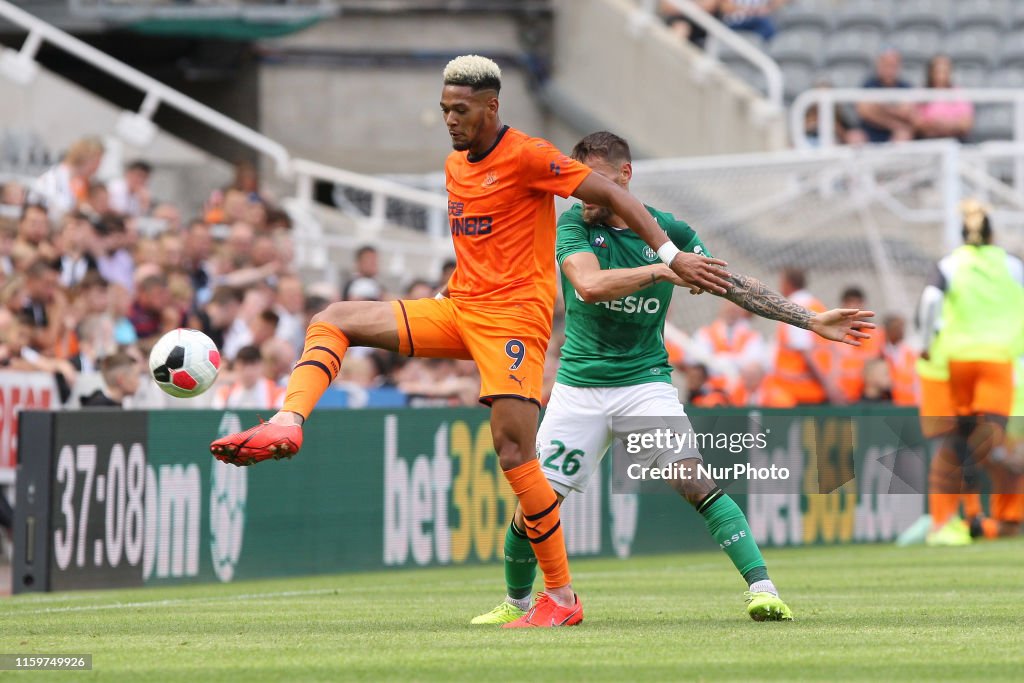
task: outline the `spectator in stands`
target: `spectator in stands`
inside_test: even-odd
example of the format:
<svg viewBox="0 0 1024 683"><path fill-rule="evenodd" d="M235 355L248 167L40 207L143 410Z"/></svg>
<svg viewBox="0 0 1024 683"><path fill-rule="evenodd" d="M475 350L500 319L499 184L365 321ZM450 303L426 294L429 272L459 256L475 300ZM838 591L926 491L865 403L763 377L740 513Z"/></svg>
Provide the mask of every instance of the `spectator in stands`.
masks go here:
<svg viewBox="0 0 1024 683"><path fill-rule="evenodd" d="M243 295L241 291L231 287L221 286L214 290L212 297L208 304L198 312L197 327L210 337L229 361L233 358L224 352L227 341L235 344L240 335L248 335L249 331L244 322L239 318L239 314L243 300ZM234 346L235 352L246 344Z"/></svg>
<svg viewBox="0 0 1024 683"><path fill-rule="evenodd" d="M272 380L265 377L263 359L260 349L256 346L248 345L240 348L231 366L233 381L219 387L216 391L212 405L214 409L237 408L279 409L283 405L285 389Z"/></svg>
<svg viewBox="0 0 1024 683"><path fill-rule="evenodd" d="M101 182L93 180L89 186L86 201L80 204L79 208L80 210L93 216L100 217L112 213L109 198L109 193L106 186Z"/></svg>
<svg viewBox="0 0 1024 683"><path fill-rule="evenodd" d="M180 314L171 303L166 277L161 274L152 274L143 278L138 286L129 317L141 344L148 344L163 334L183 324Z"/></svg>
<svg viewBox="0 0 1024 683"><path fill-rule="evenodd" d="M0 217L0 283L15 272L14 262L12 256L18 233L18 224L15 220L4 217Z"/></svg>
<svg viewBox="0 0 1024 683"><path fill-rule="evenodd" d="M449 281L457 265L455 259L448 259L443 264L438 289L446 289Z"/></svg>
<svg viewBox="0 0 1024 683"><path fill-rule="evenodd" d="M57 341L61 336L65 298L60 288L59 272L53 262L40 259L31 264L26 272L25 285L25 299L21 312L26 323L30 326L31 334L30 346L40 353L52 357L56 352Z"/></svg>
<svg viewBox="0 0 1024 683"><path fill-rule="evenodd" d="M152 219L162 222L163 226L163 231L178 234L182 228L182 216L180 210L176 205L169 203L159 203L152 211Z"/></svg>
<svg viewBox="0 0 1024 683"><path fill-rule="evenodd" d="M303 311L305 300L304 288L301 280L293 275L284 275L278 279L275 297L274 311L278 316L277 336L285 340L296 350L301 350L304 344L306 324Z"/></svg>
<svg viewBox="0 0 1024 683"><path fill-rule="evenodd" d="M100 371L102 359L113 354L118 349L114 336L114 320L108 313L87 315L77 325L76 333L78 340L78 353L69 358L69 362L81 373L85 374Z"/></svg>
<svg viewBox="0 0 1024 683"><path fill-rule="evenodd" d="M418 279L410 283L407 288L404 298L412 300L423 298L429 298L435 296L435 290L428 282Z"/></svg>
<svg viewBox="0 0 1024 683"><path fill-rule="evenodd" d="M659 14L668 27L683 41L688 41L699 47L703 48L708 34L704 28L695 22L686 15L680 12L677 6L669 0L661 0L659 7ZM717 19L721 19L720 5L722 4L721 0L696 0L696 4L703 10Z"/></svg>
<svg viewBox="0 0 1024 683"><path fill-rule="evenodd" d="M836 144L861 145L868 141L867 135L864 130L860 128L854 112L844 103L835 103L833 125ZM815 105L807 109L804 121L804 128L807 139L816 147L819 143L819 107ZM820 79L815 84L815 88L823 89L832 87L832 83L827 79Z"/></svg>
<svg viewBox="0 0 1024 683"><path fill-rule="evenodd" d="M790 394L798 404L817 404L829 401L840 404L844 403L843 395L831 380L827 342L819 343L816 336L810 331L779 323L777 329L776 353L772 381L783 390ZM800 269L788 268L783 271L780 283L780 292L792 301L815 312L825 311L824 305L806 289L806 274Z"/></svg>
<svg viewBox="0 0 1024 683"><path fill-rule="evenodd" d="M199 307L206 304L212 294L211 285L211 272L209 268L208 261L214 247L214 242L210 226L199 218L190 223L184 237L183 248L183 266L189 272L196 298L195 305Z"/></svg>
<svg viewBox="0 0 1024 683"><path fill-rule="evenodd" d="M152 168L150 164L142 160L135 160L128 165L122 177L116 178L107 184L110 206L113 211L125 216L136 217L148 215L150 211L152 199L149 184L152 172Z"/></svg>
<svg viewBox="0 0 1024 683"><path fill-rule="evenodd" d="M709 381L710 377L707 366L699 362L686 363L683 368L687 387L687 398L685 402L700 407L712 407L725 406L729 404L728 396L720 387Z"/></svg>
<svg viewBox="0 0 1024 683"><path fill-rule="evenodd" d="M713 380L720 377L732 379L738 375L740 367L748 361L760 360L764 358L766 352L762 335L750 325L751 314L730 301L721 300L718 317L711 323L698 329L694 335L690 347L694 360L705 363L711 372ZM726 386L719 383L719 388Z"/></svg>
<svg viewBox="0 0 1024 683"><path fill-rule="evenodd" d="M45 372L53 374L61 391L62 401L65 400L77 378L77 373L73 366L65 359L59 359L46 355L31 347L33 321L26 314L12 315L8 310L0 311L0 369L35 371Z"/></svg>
<svg viewBox="0 0 1024 683"><path fill-rule="evenodd" d="M122 408L125 401L129 399L139 391L141 376L138 360L134 356L126 352L117 352L101 360L101 372L104 386L88 396L81 399L81 406L86 407Z"/></svg>
<svg viewBox="0 0 1024 683"><path fill-rule="evenodd" d="M279 317L274 310L267 308L260 312L249 325L251 331L252 345L259 347L271 339L277 336L277 332L279 321Z"/></svg>
<svg viewBox="0 0 1024 683"><path fill-rule="evenodd" d="M913 139L916 114L914 106L909 103L862 102L857 105L857 113L870 142L875 143L883 143L893 141L905 141ZM876 58L876 72L863 83L863 88L909 88L909 84L901 78L902 64L902 57L899 51L892 47L888 47Z"/></svg>
<svg viewBox="0 0 1024 683"><path fill-rule="evenodd" d="M287 384L287 380L299 355L299 349L286 340L280 337L276 337L265 342L261 349L261 353L265 360L265 373L267 377L283 387Z"/></svg>
<svg viewBox="0 0 1024 683"><path fill-rule="evenodd" d="M861 400L865 402L892 402L892 386L888 366L885 360L881 358L876 358L869 361L864 368L864 390Z"/></svg>
<svg viewBox="0 0 1024 683"><path fill-rule="evenodd" d="M919 400L918 377L916 370L917 353L905 340L906 319L899 314L890 314L884 318L883 324L885 336L884 356L889 366L893 401L896 405L907 406L918 405Z"/></svg>
<svg viewBox="0 0 1024 683"><path fill-rule="evenodd" d="M772 15L788 3L788 0L720 0L718 9L722 15L723 22L734 31L749 31L759 34L765 42L771 41L778 30Z"/></svg>
<svg viewBox="0 0 1024 683"><path fill-rule="evenodd" d="M98 262L93 252L98 248L98 238L93 224L84 213L75 211L66 215L63 220L64 224L58 243L61 254L59 259L60 267L60 285L66 288L70 288L80 283L89 272L98 272Z"/></svg>
<svg viewBox="0 0 1024 683"><path fill-rule="evenodd" d="M343 288L342 295L344 300L353 300L351 290L354 283L360 281L360 296L355 300L381 300L383 289L377 280L379 273L379 265L378 252L373 246L365 245L357 250L355 256L355 271L353 275ZM376 284L376 294L373 291L371 284ZM367 279L371 282L361 282Z"/></svg>
<svg viewBox="0 0 1024 683"><path fill-rule="evenodd" d="M236 269L251 266L252 251L255 239L255 229L249 224L239 220L232 225L225 244L225 251L232 268Z"/></svg>
<svg viewBox="0 0 1024 683"><path fill-rule="evenodd" d="M135 263L129 248L132 242L125 223L121 218L111 215L104 218L96 225L100 240L99 252L97 256L98 267L101 274L108 282L121 286L129 292L134 292L134 279Z"/></svg>
<svg viewBox="0 0 1024 683"><path fill-rule="evenodd" d="M9 181L0 185L0 218L7 218L16 219L20 217L23 205L26 203L27 195L27 189L17 181Z"/></svg>
<svg viewBox="0 0 1024 683"><path fill-rule="evenodd" d="M22 211L18 227L18 232L13 251L22 251L31 255L32 259L40 258L48 260L56 260L59 255L59 251L51 241L50 236L51 227L47 210L43 205L30 203L25 205Z"/></svg>
<svg viewBox="0 0 1024 683"><path fill-rule="evenodd" d="M840 345L830 345L828 349L830 354L833 379L842 393L847 403L854 403L861 400L865 387L865 367L868 362L883 356L884 334L877 329L872 332L871 338L862 340L860 346ZM840 308L855 308L868 311L864 292L859 286L849 286L841 293Z"/></svg>
<svg viewBox="0 0 1024 683"><path fill-rule="evenodd" d="M771 377L767 375L763 363L759 360L748 360L740 367L738 380L729 394L729 405L744 407L789 408L797 406L795 399L787 392L772 381Z"/></svg>
<svg viewBox="0 0 1024 683"><path fill-rule="evenodd" d="M52 215L57 218L74 209L87 200L88 189L92 178L100 166L105 151L102 141L96 137L87 137L74 142L68 150L62 162L47 171L37 179L31 191L44 200Z"/></svg>
<svg viewBox="0 0 1024 683"><path fill-rule="evenodd" d="M966 141L974 125L974 108L972 103L964 100L948 100L916 104L915 130L917 138L957 138L962 142ZM929 61L926 72L926 87L938 89L950 89L954 87L952 83L952 61L947 55L937 55Z"/></svg>

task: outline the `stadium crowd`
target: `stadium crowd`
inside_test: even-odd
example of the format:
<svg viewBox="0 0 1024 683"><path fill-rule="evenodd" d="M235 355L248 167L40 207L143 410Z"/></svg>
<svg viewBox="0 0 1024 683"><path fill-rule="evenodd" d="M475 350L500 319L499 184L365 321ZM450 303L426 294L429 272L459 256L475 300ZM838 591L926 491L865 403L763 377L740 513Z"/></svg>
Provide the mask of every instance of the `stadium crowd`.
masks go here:
<svg viewBox="0 0 1024 683"><path fill-rule="evenodd" d="M178 404L145 378L149 350L161 335L179 326L200 328L219 346L227 363L212 391L183 405L270 408L283 402L283 385L301 349L309 318L333 301L429 297L437 291L455 266L450 262L435 283L417 280L391 292L380 276L377 250L369 245L358 250L342 289L327 283L304 283L294 270L290 220L261 186L254 166L239 163L233 184L213 190L200 206L180 206L155 198L150 188L151 166L142 160L129 163L121 176L103 182L95 176L105 150L100 139L86 138L73 144L60 162L31 184L4 183L0 211L0 370L34 370L53 374L65 407L126 405L146 409ZM667 345L682 395L695 405L757 405L786 407L803 403L877 401L913 402L913 352L903 343L903 319L886 319L885 332L861 349L816 343L811 335L779 327L776 339L764 339L740 308L724 302L718 319L690 335L675 329L666 330ZM476 405L479 379L473 362L409 358L368 348L347 357L331 399L336 406ZM822 305L807 292L803 272L783 272L781 292L812 307ZM562 339L556 334L547 357L547 387L553 383ZM842 306L863 307L863 293L853 286L845 294Z"/></svg>

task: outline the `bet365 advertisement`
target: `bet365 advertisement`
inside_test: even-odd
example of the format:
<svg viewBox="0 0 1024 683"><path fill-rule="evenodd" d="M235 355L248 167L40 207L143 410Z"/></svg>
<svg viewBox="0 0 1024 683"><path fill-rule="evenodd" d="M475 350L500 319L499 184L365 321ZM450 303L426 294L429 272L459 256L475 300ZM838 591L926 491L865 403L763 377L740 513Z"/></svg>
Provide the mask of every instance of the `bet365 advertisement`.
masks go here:
<svg viewBox="0 0 1024 683"><path fill-rule="evenodd" d="M254 424L255 412L185 411L135 412L24 412L21 417L14 575L14 592L194 582L225 582L264 577L498 561L515 499L497 465L485 409L416 409L412 410L318 411L306 425L304 449L295 458L239 468L217 462L207 452L209 440ZM924 481L927 463L913 411L879 412L875 422L833 410L803 416L732 413L726 425L735 432L738 418L748 431L765 434L732 454L755 472L721 483L748 512L753 530L763 546L891 540L925 511L923 491L892 482ZM663 482L633 489L620 487L610 455L594 472L586 493L569 495L561 513L571 556L619 555L714 548L699 516ZM695 414L693 426L714 425L716 416ZM712 441L704 461L722 463ZM544 466L572 470L549 456ZM892 433L899 432L900 448L894 450Z"/></svg>

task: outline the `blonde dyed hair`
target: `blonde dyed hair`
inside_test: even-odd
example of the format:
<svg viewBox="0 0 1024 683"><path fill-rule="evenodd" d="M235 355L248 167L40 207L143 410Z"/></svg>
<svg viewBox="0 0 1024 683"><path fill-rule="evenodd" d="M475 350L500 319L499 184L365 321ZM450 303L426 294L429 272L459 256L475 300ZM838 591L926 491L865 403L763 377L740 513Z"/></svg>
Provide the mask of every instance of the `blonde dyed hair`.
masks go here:
<svg viewBox="0 0 1024 683"><path fill-rule="evenodd" d="M501 81L501 69L492 59L477 55L464 55L451 60L444 70L443 76L445 85L469 86L474 90L492 89L500 91Z"/></svg>

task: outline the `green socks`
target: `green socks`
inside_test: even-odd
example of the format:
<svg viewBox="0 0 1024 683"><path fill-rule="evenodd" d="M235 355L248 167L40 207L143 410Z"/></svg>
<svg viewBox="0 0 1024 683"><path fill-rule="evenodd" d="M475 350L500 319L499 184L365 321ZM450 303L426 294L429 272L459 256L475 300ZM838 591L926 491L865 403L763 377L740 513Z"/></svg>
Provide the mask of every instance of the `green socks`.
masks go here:
<svg viewBox="0 0 1024 683"><path fill-rule="evenodd" d="M745 515L736 503L718 487L697 506L698 513L702 515L708 530L728 556L749 585L768 579L765 562L753 536Z"/></svg>
<svg viewBox="0 0 1024 683"><path fill-rule="evenodd" d="M531 595L537 572L537 561L533 550L525 531L518 528L513 521L506 532L504 547L505 564L504 564L507 593L510 598L519 600L527 598Z"/></svg>

